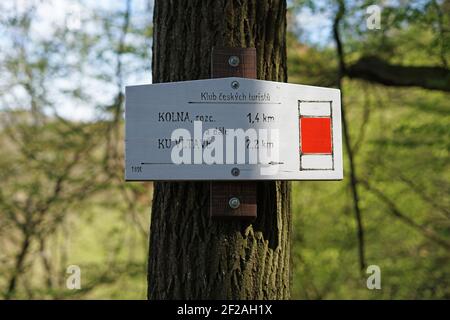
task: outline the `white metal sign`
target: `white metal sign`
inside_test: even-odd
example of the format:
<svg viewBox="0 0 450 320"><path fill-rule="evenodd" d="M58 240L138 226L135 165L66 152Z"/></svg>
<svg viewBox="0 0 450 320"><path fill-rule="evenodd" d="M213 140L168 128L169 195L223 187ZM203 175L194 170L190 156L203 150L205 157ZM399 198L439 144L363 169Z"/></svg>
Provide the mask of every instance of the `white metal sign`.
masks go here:
<svg viewBox="0 0 450 320"><path fill-rule="evenodd" d="M213 79L132 86L126 87L126 163L125 174L126 180L340 180L343 176L341 130L340 90L334 89L240 78Z"/></svg>

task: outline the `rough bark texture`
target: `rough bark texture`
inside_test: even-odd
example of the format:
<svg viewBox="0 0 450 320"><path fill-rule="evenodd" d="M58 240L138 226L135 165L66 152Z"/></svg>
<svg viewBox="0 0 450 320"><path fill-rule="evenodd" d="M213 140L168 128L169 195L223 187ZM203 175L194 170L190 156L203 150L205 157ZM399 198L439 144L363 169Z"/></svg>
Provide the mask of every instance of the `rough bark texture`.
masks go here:
<svg viewBox="0 0 450 320"><path fill-rule="evenodd" d="M258 219L252 223L241 221L213 221L208 216L209 186L208 182L155 182L151 224L148 276L148 299L289 299L290 273L290 238L291 228L290 205L290 185L285 182L258 182ZM153 82L164 82L210 78L211 47L257 47L258 78L283 82L287 81L285 32L286 28L286 2L279 0L204 1L184 0L156 0L154 11L153 75Z"/></svg>

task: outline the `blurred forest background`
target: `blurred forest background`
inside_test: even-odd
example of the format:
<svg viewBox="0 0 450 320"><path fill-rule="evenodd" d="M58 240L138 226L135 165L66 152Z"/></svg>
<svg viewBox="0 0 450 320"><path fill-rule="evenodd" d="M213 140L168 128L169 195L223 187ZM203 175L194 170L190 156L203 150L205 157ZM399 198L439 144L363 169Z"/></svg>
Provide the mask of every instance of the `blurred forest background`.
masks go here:
<svg viewBox="0 0 450 320"><path fill-rule="evenodd" d="M292 213L294 218L292 299L450 299L450 72L450 0L408 1L288 1L288 58L289 82L341 88L343 92L345 177L343 182L293 182ZM146 264L152 183L124 183L123 172L123 94L125 84L151 83L152 0L101 1L85 0L8 0L0 2L0 298L53 298L146 299ZM367 290L365 267L376 264L382 269L381 290ZM81 290L66 289L67 269L71 264L81 267ZM381 9L380 29L369 29L367 7L374 4Z"/></svg>

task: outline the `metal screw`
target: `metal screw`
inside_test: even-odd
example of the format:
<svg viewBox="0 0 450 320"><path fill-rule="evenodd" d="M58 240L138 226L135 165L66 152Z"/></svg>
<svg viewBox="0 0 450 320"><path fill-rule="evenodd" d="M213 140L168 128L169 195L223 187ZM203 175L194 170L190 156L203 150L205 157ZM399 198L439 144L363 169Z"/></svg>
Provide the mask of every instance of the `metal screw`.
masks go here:
<svg viewBox="0 0 450 320"><path fill-rule="evenodd" d="M230 56L228 60L229 65L233 67L237 67L239 65L240 61L239 57L237 56Z"/></svg>
<svg viewBox="0 0 450 320"><path fill-rule="evenodd" d="M229 204L230 208L235 209L236 209L240 206L240 202L239 198L235 197L233 197L229 199Z"/></svg>
<svg viewBox="0 0 450 320"><path fill-rule="evenodd" d="M239 88L239 82L237 81L232 81L231 83L231 87L236 90L237 89Z"/></svg>
<svg viewBox="0 0 450 320"><path fill-rule="evenodd" d="M239 169L235 167L236 168L234 168L231 170L231 174L234 176L239 176L240 172L240 171Z"/></svg>

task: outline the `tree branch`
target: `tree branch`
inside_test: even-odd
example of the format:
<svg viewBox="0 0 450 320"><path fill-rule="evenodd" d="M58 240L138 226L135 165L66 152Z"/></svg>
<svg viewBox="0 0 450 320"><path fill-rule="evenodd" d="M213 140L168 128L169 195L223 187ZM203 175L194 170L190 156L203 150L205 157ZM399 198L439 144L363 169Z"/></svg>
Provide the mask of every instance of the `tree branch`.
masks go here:
<svg viewBox="0 0 450 320"><path fill-rule="evenodd" d="M366 180L360 180L359 182L369 191L373 194L380 200L385 203L388 208L390 213L394 216L399 219L406 224L420 232L424 236L430 240L449 250L450 250L450 242L449 242L441 237L432 229L425 226L420 225L400 211L400 209L396 206L395 202L386 196L383 192L376 188L372 185Z"/></svg>
<svg viewBox="0 0 450 320"><path fill-rule="evenodd" d="M442 67L408 66L390 64L375 56L366 56L361 58L355 63L349 66L345 70L345 74L351 78L356 78L378 83L389 86L412 86L435 90L450 92L450 69Z"/></svg>

